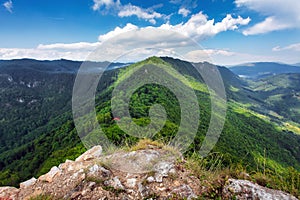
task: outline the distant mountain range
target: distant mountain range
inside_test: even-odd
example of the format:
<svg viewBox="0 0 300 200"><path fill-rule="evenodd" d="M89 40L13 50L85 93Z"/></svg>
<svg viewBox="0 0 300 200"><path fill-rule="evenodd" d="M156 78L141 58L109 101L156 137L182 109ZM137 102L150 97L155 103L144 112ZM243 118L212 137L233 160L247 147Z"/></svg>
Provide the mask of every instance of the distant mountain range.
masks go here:
<svg viewBox="0 0 300 200"><path fill-rule="evenodd" d="M32 59L16 59L14 60L0 60L0 69L2 73L5 71L15 71L13 70L22 71L33 71L45 73L64 73L62 74L69 73L73 73L71 74L77 73L78 70L83 62L81 61L74 61L62 59L61 60L45 61L40 61ZM88 62L87 60L86 64L89 64L90 68L89 70L90 72L102 70L106 67L108 68L105 70L110 70L119 68L124 67L130 64L131 63L112 63L105 61L107 62Z"/></svg>
<svg viewBox="0 0 300 200"><path fill-rule="evenodd" d="M243 64L231 67L230 66L230 70L241 77L245 78L256 79L262 78L274 75L289 73L300 73L300 64L297 66L272 62L259 62L255 63L251 63Z"/></svg>

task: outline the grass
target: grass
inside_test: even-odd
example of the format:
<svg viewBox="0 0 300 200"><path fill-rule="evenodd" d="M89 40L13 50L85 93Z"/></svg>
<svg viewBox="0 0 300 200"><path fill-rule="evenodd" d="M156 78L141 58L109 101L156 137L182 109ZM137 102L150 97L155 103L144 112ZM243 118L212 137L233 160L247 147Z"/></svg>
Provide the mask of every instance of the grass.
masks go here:
<svg viewBox="0 0 300 200"><path fill-rule="evenodd" d="M160 148L164 147L165 145L162 143L158 141L154 141L150 139L146 138L144 139L138 140L140 141L133 146L128 148L129 151L135 151L139 150L148 149L149 147Z"/></svg>
<svg viewBox="0 0 300 200"><path fill-rule="evenodd" d="M285 129L289 131L291 131L299 135L300 135L300 130L299 126L300 127L297 123L293 122L285 122L284 124L283 122L284 128Z"/></svg>
<svg viewBox="0 0 300 200"><path fill-rule="evenodd" d="M55 198L50 195L46 194L41 194L30 198L29 200L54 200Z"/></svg>
<svg viewBox="0 0 300 200"><path fill-rule="evenodd" d="M114 187L110 186L103 186L103 189L108 191L111 192L117 196L122 193L126 191L123 189L115 189Z"/></svg>
<svg viewBox="0 0 300 200"><path fill-rule="evenodd" d="M208 187L207 194L203 194L205 198L210 198L214 199L221 198L221 192L222 188L226 181L230 178L240 179L244 179L249 180L258 184L262 186L277 190L281 190L285 192L289 193L299 198L300 196L300 172L291 167L285 168L274 163L268 158L260 157L256 161L258 166L261 165L257 170L253 171L248 171L243 165L239 164L232 164L229 166L223 166L223 158L222 154L214 153L210 154L208 157L204 158L201 157L195 153L186 159L185 167L191 171L193 175L199 178L202 185ZM275 167L273 169L265 168L263 164L265 161L268 165L272 165Z"/></svg>

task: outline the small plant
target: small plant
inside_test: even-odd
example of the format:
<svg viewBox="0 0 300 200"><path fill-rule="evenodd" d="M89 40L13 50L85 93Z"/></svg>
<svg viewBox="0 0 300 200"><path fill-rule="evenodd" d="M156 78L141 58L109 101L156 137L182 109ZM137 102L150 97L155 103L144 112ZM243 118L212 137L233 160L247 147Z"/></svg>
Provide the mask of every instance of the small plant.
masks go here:
<svg viewBox="0 0 300 200"><path fill-rule="evenodd" d="M109 191L113 193L117 196L121 193L122 193L126 190L122 189L119 189L121 188L117 189L111 186L103 186L103 189Z"/></svg>
<svg viewBox="0 0 300 200"><path fill-rule="evenodd" d="M151 194L144 198L144 200L148 200L151 199L156 200L154 199L159 199L159 195L154 193Z"/></svg>
<svg viewBox="0 0 300 200"><path fill-rule="evenodd" d="M40 194L36 196L30 198L29 200L54 200L54 199L51 195L45 194Z"/></svg>
<svg viewBox="0 0 300 200"><path fill-rule="evenodd" d="M97 184L103 184L105 180L104 180L101 178L93 176L89 176L85 179L90 182L95 182Z"/></svg>
<svg viewBox="0 0 300 200"><path fill-rule="evenodd" d="M108 158L104 159L101 159L98 163L98 164L106 169L108 169L108 170L112 168L112 160Z"/></svg>
<svg viewBox="0 0 300 200"><path fill-rule="evenodd" d="M170 177L170 179L174 181L175 180L178 178L178 174L176 173L168 173L168 177Z"/></svg>

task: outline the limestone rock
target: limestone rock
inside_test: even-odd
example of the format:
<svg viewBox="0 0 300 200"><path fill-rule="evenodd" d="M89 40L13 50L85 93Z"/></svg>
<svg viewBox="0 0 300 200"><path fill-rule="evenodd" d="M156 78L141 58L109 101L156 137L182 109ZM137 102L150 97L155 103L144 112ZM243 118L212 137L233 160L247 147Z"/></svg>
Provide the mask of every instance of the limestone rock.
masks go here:
<svg viewBox="0 0 300 200"><path fill-rule="evenodd" d="M33 178L30 179L21 183L20 184L20 188L26 188L35 184L37 180L37 179L33 177Z"/></svg>
<svg viewBox="0 0 300 200"><path fill-rule="evenodd" d="M178 194L178 196L182 197L180 198L185 198L189 200L197 198L197 197L194 193L190 186L189 186L185 184L184 185L177 187L174 189L173 189L172 193Z"/></svg>
<svg viewBox="0 0 300 200"><path fill-rule="evenodd" d="M87 161L93 159L99 158L101 156L102 152L102 148L99 144L98 146L95 146L90 149L76 159L75 161Z"/></svg>
<svg viewBox="0 0 300 200"><path fill-rule="evenodd" d="M52 167L50 171L46 174L39 177L40 182L41 181L45 181L51 183L56 175L60 175L61 171L58 167L54 166L55 167Z"/></svg>
<svg viewBox="0 0 300 200"><path fill-rule="evenodd" d="M157 182L161 183L163 178L163 177L167 177L169 172L173 167L173 163L171 162L166 162L165 161L157 163L154 167L155 175L155 177L154 177L156 181Z"/></svg>
<svg viewBox="0 0 300 200"><path fill-rule="evenodd" d="M133 188L136 186L137 179L133 178L129 179L127 179L126 185L128 186L126 187Z"/></svg>
<svg viewBox="0 0 300 200"><path fill-rule="evenodd" d="M9 200L13 200L17 199L17 196L19 192L19 189L12 187L0 187L0 199Z"/></svg>
<svg viewBox="0 0 300 200"><path fill-rule="evenodd" d="M267 188L251 182L247 180L228 179L228 183L230 184L228 184L224 187L223 192L226 197L230 198L234 196L238 199L243 200L253 199L266 200L274 199L287 200L297 200L297 198L284 192Z"/></svg>

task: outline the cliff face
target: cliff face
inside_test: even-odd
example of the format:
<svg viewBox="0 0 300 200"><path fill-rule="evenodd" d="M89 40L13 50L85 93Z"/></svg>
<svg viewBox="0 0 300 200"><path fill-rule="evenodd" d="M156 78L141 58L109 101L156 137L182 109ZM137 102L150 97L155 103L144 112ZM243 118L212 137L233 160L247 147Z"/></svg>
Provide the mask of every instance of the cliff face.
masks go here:
<svg viewBox="0 0 300 200"><path fill-rule="evenodd" d="M212 194L216 194L223 199L230 199L234 198L241 199L298 199L290 195L280 191L273 190L260 186L249 181L224 178L218 181L219 189L212 192L211 182L203 185L203 181L192 175L191 171L185 168L184 160L181 156L171 149L161 148L149 145L146 149L142 149L134 151L118 151L109 155L103 155L101 146L96 146L89 150L74 161L68 160L57 167L53 167L47 174L41 176L37 179L33 178L20 184L20 188L4 187L0 187L0 200L29 199L117 199L200 199L215 198Z"/></svg>

